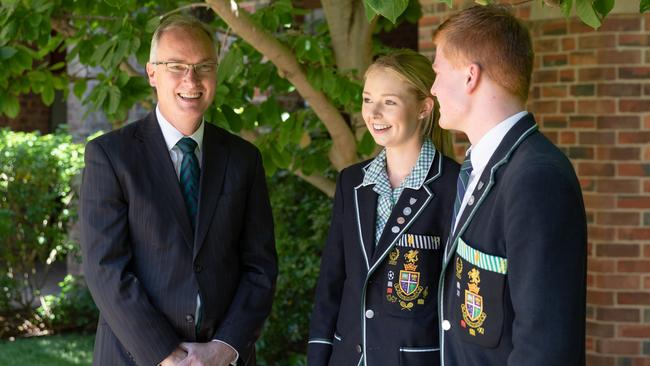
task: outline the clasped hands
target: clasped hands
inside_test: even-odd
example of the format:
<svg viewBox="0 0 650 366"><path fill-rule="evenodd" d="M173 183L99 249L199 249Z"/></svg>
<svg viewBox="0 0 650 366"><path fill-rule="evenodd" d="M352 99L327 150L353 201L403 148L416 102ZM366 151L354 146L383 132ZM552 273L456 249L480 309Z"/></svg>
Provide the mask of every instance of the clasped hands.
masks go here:
<svg viewBox="0 0 650 366"><path fill-rule="evenodd" d="M160 364L160 366L228 366L235 359L236 355L235 351L229 346L221 342L191 343L183 342L164 360Z"/></svg>

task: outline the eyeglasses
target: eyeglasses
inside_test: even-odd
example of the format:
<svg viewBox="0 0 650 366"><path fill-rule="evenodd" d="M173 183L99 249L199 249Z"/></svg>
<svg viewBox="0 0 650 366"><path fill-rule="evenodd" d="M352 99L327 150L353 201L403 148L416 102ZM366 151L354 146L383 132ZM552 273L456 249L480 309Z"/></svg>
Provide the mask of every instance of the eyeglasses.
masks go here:
<svg viewBox="0 0 650 366"><path fill-rule="evenodd" d="M165 65L167 70L168 71L174 74L181 75L186 75L192 67L194 73L203 76L209 75L215 72L217 67L217 62L206 62L195 64L189 64L178 62L151 62L151 64L156 65Z"/></svg>

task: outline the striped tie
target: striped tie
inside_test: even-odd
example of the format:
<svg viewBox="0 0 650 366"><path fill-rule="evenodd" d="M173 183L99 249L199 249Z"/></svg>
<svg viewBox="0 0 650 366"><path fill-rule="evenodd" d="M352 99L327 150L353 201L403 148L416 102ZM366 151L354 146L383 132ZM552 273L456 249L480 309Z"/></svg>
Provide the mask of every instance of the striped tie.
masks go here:
<svg viewBox="0 0 650 366"><path fill-rule="evenodd" d="M180 171L180 185L186 204L188 214L192 224L192 228L195 228L198 204L198 197L200 170L197 157L194 152L198 144L193 139L186 137L184 137L176 144L183 153Z"/></svg>
<svg viewBox="0 0 650 366"><path fill-rule="evenodd" d="M456 223L456 218L461 207L462 202L467 188L469 178L473 169L471 163L471 153L468 153L461 167L457 181L457 191L456 198L454 203L454 207L452 223L452 231L453 233Z"/></svg>

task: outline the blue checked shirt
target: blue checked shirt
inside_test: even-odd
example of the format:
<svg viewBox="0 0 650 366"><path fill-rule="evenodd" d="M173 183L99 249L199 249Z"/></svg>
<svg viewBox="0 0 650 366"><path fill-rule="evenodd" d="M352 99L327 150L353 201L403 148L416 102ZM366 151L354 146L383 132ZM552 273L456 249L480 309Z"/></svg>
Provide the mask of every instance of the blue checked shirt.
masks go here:
<svg viewBox="0 0 650 366"><path fill-rule="evenodd" d="M422 146L418 159L412 170L399 187L393 190L391 187L386 168L386 150L382 150L379 154L370 164L364 175L363 186L374 184L373 190L379 195L378 199L375 229L375 246L378 243L386 223L390 216L392 210L404 189L407 188L417 190L422 187L434 158L436 150L433 144L429 139L425 139Z"/></svg>

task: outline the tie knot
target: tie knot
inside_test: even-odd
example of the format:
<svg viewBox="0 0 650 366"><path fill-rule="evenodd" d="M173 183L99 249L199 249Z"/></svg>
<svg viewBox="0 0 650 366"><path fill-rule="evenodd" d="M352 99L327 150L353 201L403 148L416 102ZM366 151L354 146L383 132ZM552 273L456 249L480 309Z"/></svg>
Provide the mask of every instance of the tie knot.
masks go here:
<svg viewBox="0 0 650 366"><path fill-rule="evenodd" d="M189 153L193 153L198 145L197 142L192 139L188 137L185 137L178 141L179 142L175 145L185 154Z"/></svg>
<svg viewBox="0 0 650 366"><path fill-rule="evenodd" d="M471 171L473 167L472 168L471 159L471 153L469 153L465 158L461 166L461 171L469 170Z"/></svg>

